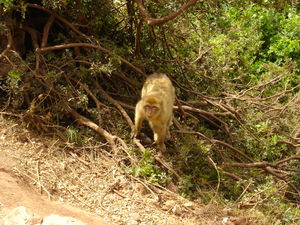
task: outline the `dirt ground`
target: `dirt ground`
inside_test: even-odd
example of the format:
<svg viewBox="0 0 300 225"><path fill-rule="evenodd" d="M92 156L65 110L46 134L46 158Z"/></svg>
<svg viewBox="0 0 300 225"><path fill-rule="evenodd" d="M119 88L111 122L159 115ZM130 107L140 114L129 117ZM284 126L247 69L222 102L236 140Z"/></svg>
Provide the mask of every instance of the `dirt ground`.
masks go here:
<svg viewBox="0 0 300 225"><path fill-rule="evenodd" d="M26 145L23 149L18 140L19 137L15 135L12 129L18 125L12 121L3 119L0 114L0 191L0 224L2 224L2 219L10 210L19 206L25 206L37 215L42 217L54 214L64 216L73 217L91 225L109 225L109 223L104 223L102 219L97 215L69 205L67 204L55 201L49 201L46 196L42 195L32 186L31 186L15 174L14 168L18 162L17 157L15 159L13 153L20 154L16 150L20 151L25 150L26 152Z"/></svg>
<svg viewBox="0 0 300 225"><path fill-rule="evenodd" d="M23 182L17 177L13 174L13 167L16 161L10 157L4 152L0 148L0 191L0 224L2 224L1 218L6 214L9 210L19 206L24 206L26 207L36 214L43 217L52 214L57 214L63 216L67 216L76 218L88 224L95 225L105 225L102 219L98 216L74 207L59 202L51 201L47 200L46 197L39 194L31 187L27 184Z"/></svg>
<svg viewBox="0 0 300 225"><path fill-rule="evenodd" d="M79 149L81 154L74 154L74 148L66 150L58 141L29 131L19 120L14 120L0 116L0 220L9 210L18 206L25 206L36 214L43 217L52 214L74 217L90 225L112 224L117 225L227 225L265 224L256 222L256 218L250 216L246 219L243 214L241 218L231 209L227 209L217 204L204 204L190 201L166 189L159 188L150 190L144 181L130 176L121 170L117 159L107 154L100 148L90 147L86 149ZM241 222L231 223L225 223L232 218ZM245 222L252 220L251 224Z"/></svg>

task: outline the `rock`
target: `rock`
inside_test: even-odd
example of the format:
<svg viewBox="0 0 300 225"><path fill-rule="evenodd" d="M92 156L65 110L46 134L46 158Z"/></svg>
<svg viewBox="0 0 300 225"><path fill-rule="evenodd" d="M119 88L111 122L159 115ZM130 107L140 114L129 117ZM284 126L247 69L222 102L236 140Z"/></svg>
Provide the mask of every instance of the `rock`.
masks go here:
<svg viewBox="0 0 300 225"><path fill-rule="evenodd" d="M234 223L234 225L246 225L247 223L247 219L243 217L232 217L231 216L230 221Z"/></svg>
<svg viewBox="0 0 300 225"><path fill-rule="evenodd" d="M51 215L44 218L43 221L42 225L86 225L88 224L84 223L81 221L71 217L65 217L57 215Z"/></svg>
<svg viewBox="0 0 300 225"><path fill-rule="evenodd" d="M3 221L3 225L40 225L42 220L39 216L34 215L30 210L23 206L20 206L12 210L4 217Z"/></svg>
<svg viewBox="0 0 300 225"><path fill-rule="evenodd" d="M162 207L163 210L167 211L172 212L176 215L181 216L184 212L183 208L173 200L167 200Z"/></svg>
<svg viewBox="0 0 300 225"><path fill-rule="evenodd" d="M184 214L184 209L183 211L182 207L178 206L180 205L176 205L172 208L172 212L176 215L178 216L182 216L183 212Z"/></svg>
<svg viewBox="0 0 300 225"><path fill-rule="evenodd" d="M183 206L189 209L194 209L195 207L194 203L192 202L187 202L183 204Z"/></svg>
<svg viewBox="0 0 300 225"><path fill-rule="evenodd" d="M12 210L4 217L3 221L3 225L88 225L86 224L81 221L71 217L65 217L57 215L51 215L46 217L42 219L42 218L36 215L24 206L20 206Z"/></svg>
<svg viewBox="0 0 300 225"><path fill-rule="evenodd" d="M176 204L177 203L173 200L167 200L164 204L162 208L167 211L171 210Z"/></svg>
<svg viewBox="0 0 300 225"><path fill-rule="evenodd" d="M247 225L247 219L243 217L225 217L224 219L223 217L222 224L227 225Z"/></svg>

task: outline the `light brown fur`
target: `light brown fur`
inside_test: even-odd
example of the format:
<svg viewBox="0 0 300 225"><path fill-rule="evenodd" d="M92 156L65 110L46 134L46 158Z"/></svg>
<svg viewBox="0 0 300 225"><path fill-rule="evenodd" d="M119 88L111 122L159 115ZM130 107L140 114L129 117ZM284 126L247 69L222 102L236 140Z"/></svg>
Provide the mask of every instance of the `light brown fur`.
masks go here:
<svg viewBox="0 0 300 225"><path fill-rule="evenodd" d="M169 128L172 123L173 113L173 107L175 99L175 90L169 78L165 74L155 73L147 78L143 86L141 96L141 100L137 103L135 113L135 125L134 136L136 137L140 131L142 124L142 120L148 120L149 124L152 129L154 133L154 140L160 150L163 151L166 149L164 142L166 138L170 138Z"/></svg>

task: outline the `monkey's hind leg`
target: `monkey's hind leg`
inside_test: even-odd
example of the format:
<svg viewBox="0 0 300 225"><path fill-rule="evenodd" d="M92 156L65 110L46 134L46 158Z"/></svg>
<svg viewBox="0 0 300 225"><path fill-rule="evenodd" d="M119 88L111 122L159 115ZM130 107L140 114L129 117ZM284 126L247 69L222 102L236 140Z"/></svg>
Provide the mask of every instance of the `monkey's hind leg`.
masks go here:
<svg viewBox="0 0 300 225"><path fill-rule="evenodd" d="M157 145L158 150L163 153L164 152L166 152L166 147L164 143L161 143Z"/></svg>
<svg viewBox="0 0 300 225"><path fill-rule="evenodd" d="M169 130L171 125L172 125L173 122L172 121L173 115L171 115L168 121L166 127L165 125L166 131L165 130L166 134L166 140L170 140L171 138L170 130Z"/></svg>
<svg viewBox="0 0 300 225"><path fill-rule="evenodd" d="M169 129L167 129L166 134L166 140L170 140L171 139L171 135Z"/></svg>

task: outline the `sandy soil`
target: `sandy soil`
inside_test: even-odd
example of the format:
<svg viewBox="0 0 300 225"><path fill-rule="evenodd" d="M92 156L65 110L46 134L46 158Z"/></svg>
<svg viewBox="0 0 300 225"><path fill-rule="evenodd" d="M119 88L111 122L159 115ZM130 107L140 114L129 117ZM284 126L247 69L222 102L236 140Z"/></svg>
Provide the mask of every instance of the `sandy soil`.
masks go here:
<svg viewBox="0 0 300 225"><path fill-rule="evenodd" d="M68 154L61 150L61 147L57 141L39 134L30 132L20 121L5 119L0 115L0 222L3 217L9 210L19 206L24 206L36 214L42 217L52 214L73 217L91 225L107 225L111 224L126 225L227 225L247 225L253 223L247 223L243 215L237 223L224 223L224 219L237 215L230 209L224 209L220 204L205 204L189 201L170 191L156 188L152 190L145 188L145 183L124 174L120 169L117 161L103 151L92 148L87 150L83 157L70 152ZM62 188L65 184L68 188ZM51 196L51 202L47 197ZM44 195L40 194L42 190Z"/></svg>
<svg viewBox="0 0 300 225"><path fill-rule="evenodd" d="M105 223L98 216L82 210L59 202L49 201L43 196L39 194L34 190L15 176L12 171L13 165L16 162L0 149L0 190L0 225L1 223L1 219L4 215L9 210L18 206L24 206L26 207L38 215L43 217L52 214L57 214L63 216L68 216L76 218L88 224L95 225L104 225Z"/></svg>

